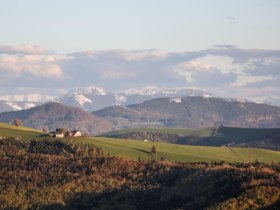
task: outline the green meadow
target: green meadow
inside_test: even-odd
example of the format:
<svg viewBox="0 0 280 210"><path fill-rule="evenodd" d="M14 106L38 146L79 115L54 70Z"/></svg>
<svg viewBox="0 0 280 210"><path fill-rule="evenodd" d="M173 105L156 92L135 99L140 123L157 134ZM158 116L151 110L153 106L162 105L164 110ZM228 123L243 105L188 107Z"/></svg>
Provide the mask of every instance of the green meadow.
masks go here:
<svg viewBox="0 0 280 210"><path fill-rule="evenodd" d="M113 156L120 156L135 159L141 158L146 159L163 159L172 161L189 162L193 162L204 161L208 162L215 161L238 162L251 162L257 160L261 162L280 162L280 152L276 151L260 149L246 148L215 147L195 146L172 144L154 142L135 140L129 140L112 138L102 137L92 137L90 138L60 139L60 141L76 144L93 144L102 148L109 154ZM16 126L3 123L0 123L0 137L17 137L22 140L38 139L39 140L47 138L45 133L35 129L21 126L17 127ZM201 130L193 130L193 132L200 132L200 135L205 135L212 130L210 129L204 129L202 133ZM167 132L173 131L171 132L179 131L183 134L186 129L172 129ZM153 145L155 146L157 151L155 154L151 154L151 149ZM53 137L49 139L56 140ZM161 130L162 129L158 129L157 132Z"/></svg>
<svg viewBox="0 0 280 210"><path fill-rule="evenodd" d="M251 162L257 160L261 162L280 162L280 152L276 151L260 149L248 148L215 147L197 146L182 145L152 142L133 140L116 139L110 138L95 137L87 140L85 142L94 144L103 148L107 152L111 155L118 156L123 156L135 159L139 157L146 159L159 159L163 158L166 160L186 162L191 162L204 161L208 162L215 161L238 162ZM157 151L156 154L151 154L151 149L153 145L155 146Z"/></svg>

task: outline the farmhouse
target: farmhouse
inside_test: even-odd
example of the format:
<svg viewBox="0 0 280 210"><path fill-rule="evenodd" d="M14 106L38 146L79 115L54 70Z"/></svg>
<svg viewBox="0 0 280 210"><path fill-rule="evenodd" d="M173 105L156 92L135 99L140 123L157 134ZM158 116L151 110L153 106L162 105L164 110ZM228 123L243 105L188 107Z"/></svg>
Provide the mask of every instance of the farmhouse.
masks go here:
<svg viewBox="0 0 280 210"><path fill-rule="evenodd" d="M58 138L63 138L64 137L64 133L62 132L56 132L55 137Z"/></svg>
<svg viewBox="0 0 280 210"><path fill-rule="evenodd" d="M82 135L82 133L80 131L76 130L74 130L72 136L75 137L81 137Z"/></svg>
<svg viewBox="0 0 280 210"><path fill-rule="evenodd" d="M57 128L55 131L49 132L49 136L52 137L58 138L71 137L75 138L76 137L80 137L84 135L78 130L67 130L63 128Z"/></svg>

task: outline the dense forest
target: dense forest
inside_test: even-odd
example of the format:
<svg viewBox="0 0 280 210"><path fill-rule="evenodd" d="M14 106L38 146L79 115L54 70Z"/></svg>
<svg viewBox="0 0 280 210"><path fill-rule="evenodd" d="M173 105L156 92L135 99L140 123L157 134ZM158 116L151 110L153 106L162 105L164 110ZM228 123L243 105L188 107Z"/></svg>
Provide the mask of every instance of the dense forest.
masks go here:
<svg viewBox="0 0 280 210"><path fill-rule="evenodd" d="M64 143L56 140L48 141L36 141L22 142L11 138L0 140L0 209L7 209L256 209L260 208L267 209L280 209L280 163L264 164L257 161L253 163L198 162L194 163L182 163L165 161L143 160L139 158L138 161L117 157L113 157L106 153L100 148L93 145Z"/></svg>

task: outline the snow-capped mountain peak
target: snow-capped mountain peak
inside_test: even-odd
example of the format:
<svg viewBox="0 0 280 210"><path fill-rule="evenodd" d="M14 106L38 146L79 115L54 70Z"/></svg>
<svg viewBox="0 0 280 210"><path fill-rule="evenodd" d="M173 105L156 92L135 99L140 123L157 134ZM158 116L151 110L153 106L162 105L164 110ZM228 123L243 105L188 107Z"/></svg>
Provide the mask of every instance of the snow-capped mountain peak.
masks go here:
<svg viewBox="0 0 280 210"><path fill-rule="evenodd" d="M88 102L88 103L92 103L92 100L91 100L83 95L84 94L77 94L79 95L75 95L74 97L77 102L82 106L84 106L84 104Z"/></svg>
<svg viewBox="0 0 280 210"><path fill-rule="evenodd" d="M164 88L153 86L148 86L141 88L131 88L121 92L107 92L104 88L92 85L84 88L77 88L73 89L63 96L57 97L38 94L16 95L8 95L0 96L0 112L27 109L51 101L55 101L70 105L79 107L88 111L96 111L111 106L121 105L122 106L133 104L141 103L152 99L159 98L169 97L171 103L180 103L187 98L199 96L205 98L217 98L217 96L201 90L184 88ZM266 99L255 101L253 102L259 103L280 104L280 98L268 98ZM254 101L240 98L239 99L233 98L227 98L226 101L238 102L242 105L246 102L252 102Z"/></svg>
<svg viewBox="0 0 280 210"><path fill-rule="evenodd" d="M84 95L106 95L107 93L107 92L104 88L96 86L89 86L85 88L75 88L70 91L67 95L67 96Z"/></svg>
<svg viewBox="0 0 280 210"><path fill-rule="evenodd" d="M126 89L128 90L124 91L124 94L129 96L130 95L148 95L152 96L158 93L159 89L155 86L145 86L147 87L139 88L134 88Z"/></svg>
<svg viewBox="0 0 280 210"><path fill-rule="evenodd" d="M104 88L96 86L89 86L85 88L85 92L86 91L91 94L95 94L94 93L97 95L106 95L107 93L107 92Z"/></svg>
<svg viewBox="0 0 280 210"><path fill-rule="evenodd" d="M135 95L139 95L144 96L142 95L149 96L170 96L174 95L181 96L196 96L213 97L213 95L200 90L183 88L161 88L154 86L145 86L147 87L139 88L133 88L129 89L124 92L127 96Z"/></svg>
<svg viewBox="0 0 280 210"><path fill-rule="evenodd" d="M16 111L31 108L41 104L44 103L52 101L57 101L57 99L55 96L51 96L39 94L28 94L26 95L8 95L0 96L0 108L1 106L0 112L9 111Z"/></svg>

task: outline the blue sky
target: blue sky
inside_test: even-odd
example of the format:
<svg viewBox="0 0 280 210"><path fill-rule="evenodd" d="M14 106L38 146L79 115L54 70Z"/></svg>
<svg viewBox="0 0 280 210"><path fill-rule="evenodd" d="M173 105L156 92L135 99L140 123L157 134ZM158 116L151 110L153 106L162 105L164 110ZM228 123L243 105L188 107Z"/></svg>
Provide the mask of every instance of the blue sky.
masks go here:
<svg viewBox="0 0 280 210"><path fill-rule="evenodd" d="M280 45L279 39L280 35L280 1L276 0L225 0L195 0L191 1L185 0L104 0L100 1L90 0L79 1L75 0L44 1L32 0L10 0L1 2L0 12L1 40L2 44L33 44L43 46L59 52L65 52L98 49L98 50L111 49L149 49L153 48L168 51L185 51L206 49L216 44L229 44L244 48L279 49Z"/></svg>
<svg viewBox="0 0 280 210"><path fill-rule="evenodd" d="M34 0L2 0L0 8L0 74L0 95L27 93L42 93L54 95L64 93L74 87L84 87L90 85L98 85L110 90L121 90L134 87L141 87L150 85L161 87L183 87L201 89L223 97L248 98L257 100L269 97L280 99L280 40L280 0L274 0L172 0L104 0L100 1L88 0L79 1L69 0L46 1Z"/></svg>

